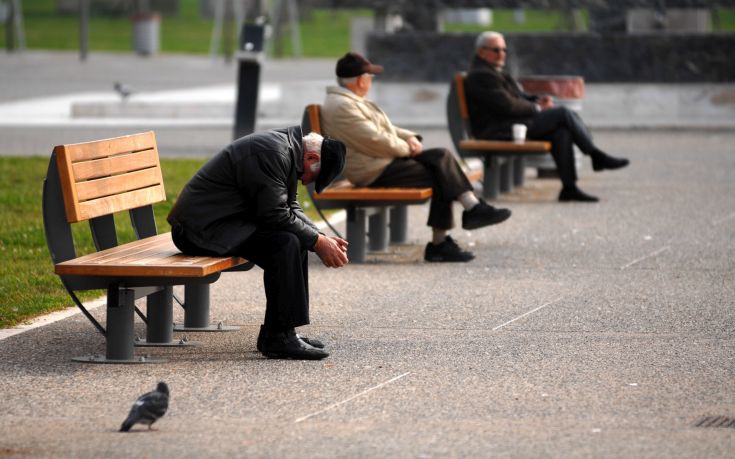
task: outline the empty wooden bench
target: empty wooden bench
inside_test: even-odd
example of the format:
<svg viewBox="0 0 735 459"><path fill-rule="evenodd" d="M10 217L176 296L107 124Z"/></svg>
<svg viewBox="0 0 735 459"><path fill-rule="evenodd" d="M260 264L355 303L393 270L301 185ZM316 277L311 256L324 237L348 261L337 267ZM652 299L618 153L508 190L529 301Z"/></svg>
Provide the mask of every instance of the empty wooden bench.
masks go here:
<svg viewBox="0 0 735 459"><path fill-rule="evenodd" d="M218 279L223 270L249 270L253 265L240 257L204 257L183 255L173 244L170 233L157 234L152 204L166 200L154 132L146 133L90 142L56 146L52 154L43 188L43 215L46 238L55 270L72 299L85 315L106 338L106 355L74 358L79 361L124 363L149 362L154 360L134 357L134 345L186 345L173 339L173 285L186 285L185 314L208 320L209 285ZM102 326L80 302L75 291L105 289L107 293L107 327ZM72 232L72 223L88 221L97 252L77 257ZM114 213L128 211L137 240L118 246ZM133 329L135 311L146 321L146 340L136 342ZM144 316L135 306L135 300L146 296L147 310Z"/></svg>
<svg viewBox="0 0 735 459"><path fill-rule="evenodd" d="M513 186L522 186L524 177L524 157L528 155L535 155L549 153L551 148L551 143L547 141L538 141L528 140L521 142L498 140L481 140L475 139L472 133L464 87L465 73L457 73L452 81L447 101L447 117L450 134L457 152L463 157L478 157L482 159L484 164L483 192L485 197L492 199L497 197L500 192L507 192L512 190Z"/></svg>

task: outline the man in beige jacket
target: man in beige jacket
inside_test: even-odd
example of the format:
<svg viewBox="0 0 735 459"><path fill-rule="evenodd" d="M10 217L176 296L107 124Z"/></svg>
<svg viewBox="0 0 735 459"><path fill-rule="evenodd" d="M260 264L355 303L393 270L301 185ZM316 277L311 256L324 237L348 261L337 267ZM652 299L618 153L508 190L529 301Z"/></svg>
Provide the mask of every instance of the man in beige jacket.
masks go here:
<svg viewBox="0 0 735 459"><path fill-rule="evenodd" d="M433 230L432 242L428 243L425 250L425 260L432 262L465 262L474 259L473 254L460 248L447 232L454 227L452 201L459 201L463 206L462 225L463 229L474 229L499 223L510 217L511 213L509 209L497 209L476 197L468 180L451 152L442 148L424 149L419 135L411 131L394 126L383 111L373 102L365 98L371 86L374 75L383 72L382 66L372 64L358 53L349 52L337 62L336 71L339 86L328 87L326 99L322 109L322 128L324 133L343 142L348 147L344 176L357 186L382 187L432 187L432 198L428 224Z"/></svg>

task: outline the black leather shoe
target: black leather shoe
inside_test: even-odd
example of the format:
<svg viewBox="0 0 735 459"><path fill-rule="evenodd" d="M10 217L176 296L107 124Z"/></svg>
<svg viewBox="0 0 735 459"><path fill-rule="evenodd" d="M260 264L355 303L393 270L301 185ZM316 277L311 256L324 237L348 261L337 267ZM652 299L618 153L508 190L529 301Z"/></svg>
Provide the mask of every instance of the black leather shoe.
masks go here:
<svg viewBox="0 0 735 459"><path fill-rule="evenodd" d="M599 200L597 197L587 194L580 190L580 189L576 187L574 188L563 188L560 193L558 200L562 202L576 201L581 202L598 202Z"/></svg>
<svg viewBox="0 0 735 459"><path fill-rule="evenodd" d="M268 331L263 324L261 325L259 334L257 339L256 346L257 350L262 352L263 342L268 335ZM325 346L321 341L317 339L311 338L297 334L300 339L306 343L314 347L322 350Z"/></svg>
<svg viewBox="0 0 735 459"><path fill-rule="evenodd" d="M425 249L425 254L424 259L428 262L468 262L475 258L471 252L462 250L450 236L447 236L443 242L439 244L428 243Z"/></svg>
<svg viewBox="0 0 735 459"><path fill-rule="evenodd" d="M501 208L496 208L491 205L487 204L484 200L480 200L480 202L472 208L463 212L462 217L462 228L468 230L475 229L503 222L511 216L511 212L509 209Z"/></svg>
<svg viewBox="0 0 735 459"><path fill-rule="evenodd" d="M608 155L604 153L600 152L592 157L592 167L594 171L611 170L622 168L629 164L629 160L625 158L618 158Z"/></svg>
<svg viewBox="0 0 735 459"><path fill-rule="evenodd" d="M329 356L329 354L323 350L312 346L306 343L300 339L293 329L287 331L274 333L269 332L267 337L263 340L261 352L268 358L279 359L319 360Z"/></svg>

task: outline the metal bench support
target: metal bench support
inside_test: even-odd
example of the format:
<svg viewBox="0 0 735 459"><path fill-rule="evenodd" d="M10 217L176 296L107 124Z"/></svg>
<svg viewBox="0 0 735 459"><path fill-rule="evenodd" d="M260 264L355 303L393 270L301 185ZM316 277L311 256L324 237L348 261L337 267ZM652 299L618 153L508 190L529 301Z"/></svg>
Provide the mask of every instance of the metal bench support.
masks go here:
<svg viewBox="0 0 735 459"><path fill-rule="evenodd" d="M146 338L142 339L136 338L135 345L145 347L183 347L197 345L198 343L192 342L185 338L173 340L173 286L166 286L159 291L149 295L146 297L147 307L147 319Z"/></svg>
<svg viewBox="0 0 735 459"><path fill-rule="evenodd" d="M368 219L368 225L369 249L372 251L386 251L388 244L388 233L387 229L388 223L388 210L386 207L375 209Z"/></svg>
<svg viewBox="0 0 735 459"><path fill-rule="evenodd" d="M402 205L395 206L390 209L390 217L389 221L390 231L390 242L396 244L405 244L407 240L408 224L407 226L408 218L408 206Z"/></svg>
<svg viewBox="0 0 735 459"><path fill-rule="evenodd" d="M179 325L174 324L174 331L205 332L213 332L236 331L241 327L224 325L221 322L217 324L210 324L210 284L185 284L184 315L184 325Z"/></svg>
<svg viewBox="0 0 735 459"><path fill-rule="evenodd" d="M517 187L521 187L524 185L525 177L525 158L521 157L513 159L513 184Z"/></svg>

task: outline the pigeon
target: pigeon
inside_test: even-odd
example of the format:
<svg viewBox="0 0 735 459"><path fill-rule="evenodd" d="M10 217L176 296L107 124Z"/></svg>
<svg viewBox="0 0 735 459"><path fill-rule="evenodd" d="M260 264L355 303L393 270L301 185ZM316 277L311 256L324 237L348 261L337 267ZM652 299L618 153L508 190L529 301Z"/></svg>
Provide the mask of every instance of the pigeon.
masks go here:
<svg viewBox="0 0 735 459"><path fill-rule="evenodd" d="M115 82L113 87L115 91L119 94L122 100L124 101L133 93L132 89L128 86L120 82Z"/></svg>
<svg viewBox="0 0 735 459"><path fill-rule="evenodd" d="M169 399L169 389L166 383L160 381L155 390L144 394L137 399L119 430L127 432L137 423L148 425L149 431L153 423L163 416L167 411Z"/></svg>

